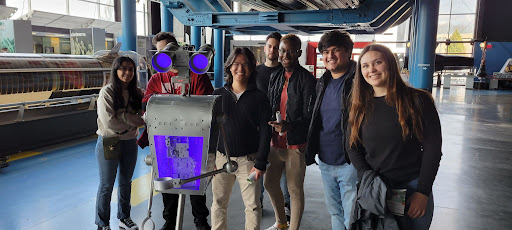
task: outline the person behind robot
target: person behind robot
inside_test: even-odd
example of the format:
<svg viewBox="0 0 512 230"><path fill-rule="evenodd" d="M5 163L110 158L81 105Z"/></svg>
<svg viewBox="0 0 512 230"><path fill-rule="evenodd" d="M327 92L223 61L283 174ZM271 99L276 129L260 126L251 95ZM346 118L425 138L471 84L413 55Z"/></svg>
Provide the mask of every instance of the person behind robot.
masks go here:
<svg viewBox="0 0 512 230"><path fill-rule="evenodd" d="M128 57L122 56L115 59L112 65L110 83L103 87L100 91L97 103L98 123L98 138L95 150L99 168L100 182L97 194L95 223L99 230L109 230L110 210L110 202L117 171L119 167L118 188L118 212L117 216L120 220L119 229L132 230L138 229L137 225L130 219L130 211L131 181L136 163L138 150L136 142L136 138L139 133L138 127L143 125L145 121L141 118L142 110L141 102L143 93L141 89L137 88L137 80L134 76L135 64L133 60ZM109 139L113 139L117 140L117 144L113 144L113 148L120 148L120 155L113 157L108 156L103 142Z"/></svg>
<svg viewBox="0 0 512 230"><path fill-rule="evenodd" d="M171 69L167 72L163 73L157 73L151 76L146 89L144 97L142 100L143 108L145 109L147 102L152 95L157 94L175 94L180 95L182 90L193 95L210 95L213 91L213 87L209 78L206 74L199 75L191 71L190 72L190 84L183 89L182 89L181 84L175 84L171 83L171 78L178 76L178 69ZM207 230L211 229L208 223L207 216L209 215L209 211L206 205L206 195L191 195L190 200L192 207L192 213L194 217L194 222L198 230ZM163 218L165 219L165 223L161 230L174 230L176 225L176 220L178 205L178 194L172 194L162 193L163 203L164 203ZM178 43L175 37L172 33L162 31L155 35L153 39L153 43L156 47L158 51L164 49L167 44L171 42L178 44ZM140 147L143 148L149 145L147 130L146 129L137 142Z"/></svg>

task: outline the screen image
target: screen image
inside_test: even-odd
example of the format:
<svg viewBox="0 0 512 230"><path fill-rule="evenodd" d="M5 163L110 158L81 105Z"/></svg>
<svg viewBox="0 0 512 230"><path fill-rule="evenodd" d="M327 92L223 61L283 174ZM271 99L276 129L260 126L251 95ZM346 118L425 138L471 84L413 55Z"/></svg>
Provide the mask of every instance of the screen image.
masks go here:
<svg viewBox="0 0 512 230"><path fill-rule="evenodd" d="M201 174L203 142L203 137L170 136L164 135L154 135L155 153L158 166L158 177L171 177L174 179L186 179L197 176ZM200 179L183 185L180 189L195 190L199 190L200 186Z"/></svg>

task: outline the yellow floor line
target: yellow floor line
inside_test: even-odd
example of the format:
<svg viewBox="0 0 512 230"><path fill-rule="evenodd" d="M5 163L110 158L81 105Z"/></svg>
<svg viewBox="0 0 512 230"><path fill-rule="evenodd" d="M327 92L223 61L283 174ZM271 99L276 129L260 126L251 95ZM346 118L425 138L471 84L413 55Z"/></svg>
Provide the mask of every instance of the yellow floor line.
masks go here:
<svg viewBox="0 0 512 230"><path fill-rule="evenodd" d="M148 199L151 177L150 173L135 179L132 181L131 204L132 206L136 206L145 201ZM112 195L112 202L117 204L118 198L117 192L118 188L116 187L113 192ZM160 194L154 190L153 191L153 196L158 195L156 194Z"/></svg>
<svg viewBox="0 0 512 230"><path fill-rule="evenodd" d="M36 155L40 154L43 152L39 152L27 151L28 152L23 152L12 155L10 155L8 160L6 161L9 162L25 158Z"/></svg>

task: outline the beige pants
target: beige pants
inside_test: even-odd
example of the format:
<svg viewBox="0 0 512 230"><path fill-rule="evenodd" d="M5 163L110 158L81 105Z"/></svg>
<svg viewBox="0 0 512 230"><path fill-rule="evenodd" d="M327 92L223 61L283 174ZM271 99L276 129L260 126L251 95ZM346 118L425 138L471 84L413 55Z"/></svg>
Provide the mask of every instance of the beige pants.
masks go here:
<svg viewBox="0 0 512 230"><path fill-rule="evenodd" d="M301 220L304 210L304 180L306 167L304 149L293 149L271 148L268 158L269 163L272 164L268 167L264 179L265 177L264 185L270 197L275 213L276 222L280 224L285 224L287 221L284 209L284 199L282 191L280 187L280 179L284 169L286 172L287 185L290 196L291 205L290 230L295 230L299 229Z"/></svg>
<svg viewBox="0 0 512 230"><path fill-rule="evenodd" d="M238 163L238 170L233 174L221 173L214 176L212 180L212 185L213 201L211 209L212 221L212 230L227 230L227 215L228 205L233 186L236 180L238 181L242 195L242 197L245 207L245 230L260 230L261 214L260 198L261 188L260 182L249 184L247 180L249 173L254 166L254 159L250 158L256 154L252 154L248 156L238 157L231 157L232 160ZM225 155L217 151L216 160L216 168L220 170L227 161Z"/></svg>

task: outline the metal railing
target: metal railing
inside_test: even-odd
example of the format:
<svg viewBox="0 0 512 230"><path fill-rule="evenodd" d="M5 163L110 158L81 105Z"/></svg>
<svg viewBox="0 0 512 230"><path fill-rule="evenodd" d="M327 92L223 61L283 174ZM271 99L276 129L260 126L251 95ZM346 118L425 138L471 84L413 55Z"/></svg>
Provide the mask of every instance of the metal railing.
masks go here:
<svg viewBox="0 0 512 230"><path fill-rule="evenodd" d="M57 107L73 105L85 103L89 102L88 110L94 110L96 105L96 101L98 97L98 94L94 94L90 95L78 96L71 97L67 97L51 99L35 101L6 104L0 105L0 113L3 113L17 111L19 112L15 121L24 121L24 116L25 110L45 108Z"/></svg>

